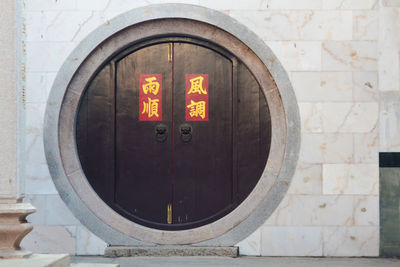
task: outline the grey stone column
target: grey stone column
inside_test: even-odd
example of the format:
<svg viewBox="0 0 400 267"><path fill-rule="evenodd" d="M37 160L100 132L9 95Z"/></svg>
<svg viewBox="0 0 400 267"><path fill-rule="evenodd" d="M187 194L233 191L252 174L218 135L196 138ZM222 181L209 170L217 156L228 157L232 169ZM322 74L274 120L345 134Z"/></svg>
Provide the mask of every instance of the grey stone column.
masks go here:
<svg viewBox="0 0 400 267"><path fill-rule="evenodd" d="M400 0L381 0L379 12L379 75L380 99L380 137L379 141L380 145L380 231L380 256L391 257L400 256L400 229L399 231L400 217L400 153Z"/></svg>
<svg viewBox="0 0 400 267"><path fill-rule="evenodd" d="M28 203L22 203L23 196L21 188L23 188L24 166L23 162L24 154L23 139L20 134L24 126L24 78L25 80L23 33L24 35L22 8L24 1L16 0L0 0L0 7L1 12L0 21L0 127L0 228L0 258L7 258L24 257L32 253L22 250L19 245L24 236L31 231L33 227L26 220L26 216L36 211L35 208Z"/></svg>

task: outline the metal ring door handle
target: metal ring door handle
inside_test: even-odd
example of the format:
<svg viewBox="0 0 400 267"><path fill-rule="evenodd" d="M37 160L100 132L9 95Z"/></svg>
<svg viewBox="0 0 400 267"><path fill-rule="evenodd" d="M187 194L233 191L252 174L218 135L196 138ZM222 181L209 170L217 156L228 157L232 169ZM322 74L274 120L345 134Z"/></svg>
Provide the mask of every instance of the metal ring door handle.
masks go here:
<svg viewBox="0 0 400 267"><path fill-rule="evenodd" d="M166 125L162 124L157 124L155 128L155 139L159 142L161 143L166 141L168 134L168 129Z"/></svg>
<svg viewBox="0 0 400 267"><path fill-rule="evenodd" d="M188 124L182 124L180 127L181 140L186 143L191 141L192 137L192 127Z"/></svg>

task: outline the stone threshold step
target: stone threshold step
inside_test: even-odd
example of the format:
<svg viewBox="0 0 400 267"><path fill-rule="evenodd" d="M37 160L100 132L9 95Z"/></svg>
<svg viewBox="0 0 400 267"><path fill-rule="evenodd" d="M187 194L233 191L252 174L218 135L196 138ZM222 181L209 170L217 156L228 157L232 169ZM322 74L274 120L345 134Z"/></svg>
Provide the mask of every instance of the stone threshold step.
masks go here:
<svg viewBox="0 0 400 267"><path fill-rule="evenodd" d="M166 246L144 247L138 247L116 246L106 247L104 254L105 257L131 257L146 256L157 257L180 256L213 256L230 257L234 258L238 256L238 247L203 247L181 246Z"/></svg>
<svg viewBox="0 0 400 267"><path fill-rule="evenodd" d="M70 264L70 267L120 267L120 265L118 264L110 264L94 263L74 263Z"/></svg>

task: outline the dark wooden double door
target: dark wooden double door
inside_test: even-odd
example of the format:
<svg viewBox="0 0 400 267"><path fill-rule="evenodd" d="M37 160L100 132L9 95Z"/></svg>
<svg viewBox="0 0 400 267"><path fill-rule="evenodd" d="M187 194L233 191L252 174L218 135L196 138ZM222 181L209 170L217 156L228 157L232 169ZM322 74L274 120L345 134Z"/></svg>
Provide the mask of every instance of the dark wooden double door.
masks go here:
<svg viewBox="0 0 400 267"><path fill-rule="evenodd" d="M268 109L266 102L255 79L245 66L233 56L221 49L200 41L184 38L170 38L141 44L122 52L103 66L88 85L78 111L76 125L76 141L82 167L90 183L99 196L113 209L130 220L152 228L172 230L189 229L215 221L230 212L247 197L259 179L268 157L271 130ZM208 77L208 83L203 85L208 96L208 120L187 121L187 74L200 74ZM139 92L142 88L141 75L161 74L159 101L162 107L157 111L162 120L144 121L139 118L149 110L139 106L147 97L142 99Z"/></svg>

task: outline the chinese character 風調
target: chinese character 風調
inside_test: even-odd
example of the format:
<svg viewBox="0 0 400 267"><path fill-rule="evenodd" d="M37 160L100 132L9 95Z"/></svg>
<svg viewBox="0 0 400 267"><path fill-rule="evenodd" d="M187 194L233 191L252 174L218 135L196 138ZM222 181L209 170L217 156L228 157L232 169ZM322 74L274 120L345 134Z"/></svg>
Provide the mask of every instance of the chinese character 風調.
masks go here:
<svg viewBox="0 0 400 267"><path fill-rule="evenodd" d="M158 111L158 107L159 99L154 99L148 98L148 102L143 101L143 109L142 114L146 114L146 112L149 118L151 118L153 116L159 117Z"/></svg>
<svg viewBox="0 0 400 267"><path fill-rule="evenodd" d="M199 116L204 119L206 115L205 111L206 103L205 101L200 101L196 102L192 100L191 99L191 104L190 104L186 106L190 109L190 113L189 113L191 117L199 117Z"/></svg>
<svg viewBox="0 0 400 267"><path fill-rule="evenodd" d="M204 78L202 76L198 76L198 77L193 78L189 80L190 82L190 88L188 92L188 94L196 93L201 94L207 94L206 88L203 88L203 82Z"/></svg>

